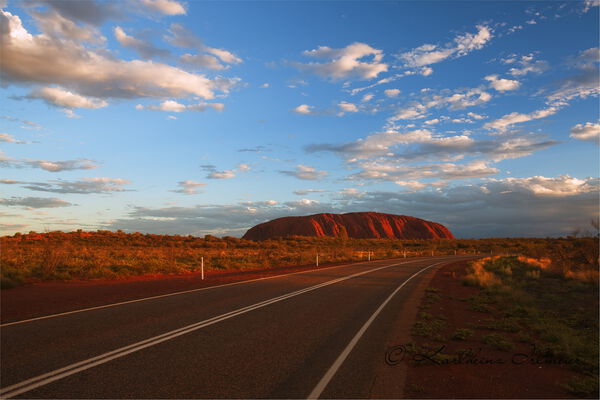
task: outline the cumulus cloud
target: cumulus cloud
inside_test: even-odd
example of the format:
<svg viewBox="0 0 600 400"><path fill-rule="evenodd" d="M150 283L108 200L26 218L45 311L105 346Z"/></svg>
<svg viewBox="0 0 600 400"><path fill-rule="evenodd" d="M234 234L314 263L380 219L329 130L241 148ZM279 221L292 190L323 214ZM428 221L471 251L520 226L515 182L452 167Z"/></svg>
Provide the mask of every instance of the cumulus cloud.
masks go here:
<svg viewBox="0 0 600 400"><path fill-rule="evenodd" d="M165 15L171 16L176 15L186 14L186 10L183 3L179 1L171 0L139 0L141 4L151 10L159 12Z"/></svg>
<svg viewBox="0 0 600 400"><path fill-rule="evenodd" d="M598 123L588 122L584 124L578 124L571 128L570 133L570 137L575 139L582 140L591 141L597 144L600 144L600 124Z"/></svg>
<svg viewBox="0 0 600 400"><path fill-rule="evenodd" d="M430 108L446 108L450 110L458 110L483 104L488 102L493 98L489 93L479 88L471 88L469 89L462 89L454 91L444 90L440 94L430 95L426 91L421 101L414 101L407 105L401 106L392 117L388 121L408 120L424 118Z"/></svg>
<svg viewBox="0 0 600 400"><path fill-rule="evenodd" d="M109 104L105 100L83 96L64 89L60 87L45 87L34 91L27 97L34 98L38 98L43 100L48 104L53 106L73 108L82 108L95 109L105 107Z"/></svg>
<svg viewBox="0 0 600 400"><path fill-rule="evenodd" d="M423 76L428 76L432 74L433 73L433 69L430 67L423 67L422 69L421 67L420 74Z"/></svg>
<svg viewBox="0 0 600 400"><path fill-rule="evenodd" d="M123 187L132 183L128 180L117 178L95 177L93 178L83 178L82 180L74 181L55 180L48 182L28 182L23 187L30 190L68 194L103 194L115 192L122 192L127 190Z"/></svg>
<svg viewBox="0 0 600 400"><path fill-rule="evenodd" d="M296 107L291 111L298 114L309 115L313 115L315 114L314 107L309 105L303 104Z"/></svg>
<svg viewBox="0 0 600 400"><path fill-rule="evenodd" d="M401 54L396 56L403 61L405 66L409 68L423 67L440 62L451 57L456 58L464 56L473 51L483 48L493 37L492 30L487 26L478 24L476 33L467 33L455 37L453 42L448 43L444 46L429 44L422 45L410 51ZM429 70L422 70L422 75L428 75L433 71Z"/></svg>
<svg viewBox="0 0 600 400"><path fill-rule="evenodd" d="M217 170L216 166L214 165L201 165L201 169L202 169L208 173L206 177L208 179L227 179L234 178L236 175L234 170L225 170L221 171Z"/></svg>
<svg viewBox="0 0 600 400"><path fill-rule="evenodd" d="M142 58L147 59L151 59L157 57L165 57L170 54L168 50L158 48L146 41L141 40L134 37L126 34L124 30L121 27L117 26L114 29L114 34L116 39L122 46L131 48L135 50Z"/></svg>
<svg viewBox="0 0 600 400"><path fill-rule="evenodd" d="M240 79L219 77L212 80L201 74L192 74L181 69L164 64L149 61L135 60L127 61L107 56L103 52L87 48L80 43L67 40L56 40L43 35L32 35L23 26L19 17L8 12L0 11L0 23L4 28L1 33L0 48L3 55L0 59L3 80L7 83L28 84L36 83L45 84L56 84L75 94L96 98L176 97L197 96L204 99L213 99L216 92L228 93L230 89L238 83Z"/></svg>
<svg viewBox="0 0 600 400"><path fill-rule="evenodd" d="M509 73L513 76L517 77L526 75L530 73L539 74L543 72L548 69L548 65L546 61L540 60L535 60L534 54L530 54L519 57L515 55L502 60L506 64L518 64L520 67L514 67L510 68Z"/></svg>
<svg viewBox="0 0 600 400"><path fill-rule="evenodd" d="M50 9L45 12L31 10L30 14L34 19L41 32L48 36L53 38L66 39L97 44L104 43L107 39L101 35L97 28L91 25L79 25L70 19L65 17L55 10Z"/></svg>
<svg viewBox="0 0 600 400"><path fill-rule="evenodd" d="M360 173L353 174L348 178L351 180L388 181L394 182L398 181L432 179L451 180L477 178L487 177L499 173L499 169L489 166L485 161L477 160L466 164L446 163L437 163L413 165L400 165L393 160L371 160L358 163L358 165L361 169Z"/></svg>
<svg viewBox="0 0 600 400"><path fill-rule="evenodd" d="M306 180L317 180L322 178L327 175L327 171L318 171L316 168L300 164L295 167L295 170L291 171L278 171L282 174L295 177L299 179Z"/></svg>
<svg viewBox="0 0 600 400"><path fill-rule="evenodd" d="M198 182L191 180L184 180L186 181L182 181L178 182L178 187L179 185L180 189L174 190L172 190L172 192L185 194L190 195L197 194L199 193L197 189L206 186L206 184L199 182Z"/></svg>
<svg viewBox="0 0 600 400"><path fill-rule="evenodd" d="M368 102L374 98L374 94L370 93L363 95L361 102Z"/></svg>
<svg viewBox="0 0 600 400"><path fill-rule="evenodd" d="M67 19L85 23L88 24L98 26L107 20L113 18L122 18L122 7L117 3L93 0L79 1L47 0L30 0L27 5L32 6L46 6Z"/></svg>
<svg viewBox="0 0 600 400"><path fill-rule="evenodd" d="M337 114L340 116L344 115L346 113L355 113L359 111L359 109L355 104L346 102L342 102L338 104L338 105L341 111Z"/></svg>
<svg viewBox="0 0 600 400"><path fill-rule="evenodd" d="M394 98L398 96L400 94L400 90L398 89L388 89L384 91L385 95L390 98Z"/></svg>
<svg viewBox="0 0 600 400"><path fill-rule="evenodd" d="M483 125L484 129L493 130L497 131L497 133L503 133L514 124L521 123L550 116L558 112L560 108L555 106L549 106L549 107L532 112L527 114L515 112L507 114L500 118Z"/></svg>
<svg viewBox="0 0 600 400"><path fill-rule="evenodd" d="M323 77L335 80L355 78L365 80L377 77L379 74L388 70L388 65L382 62L384 54L382 50L376 49L364 43L356 42L340 49L335 49L325 46L321 46L316 49L303 52L305 56L326 60L322 63L308 63L308 64L296 63L292 64L301 70L311 72ZM366 56L371 59L366 61Z"/></svg>
<svg viewBox="0 0 600 400"><path fill-rule="evenodd" d="M498 78L498 75L490 75L483 78L490 82L490 87L500 92L516 90L520 87L520 81Z"/></svg>
<svg viewBox="0 0 600 400"><path fill-rule="evenodd" d="M17 206L29 208L53 208L73 206L73 204L66 201L55 198L24 197L13 197L9 199L5 198L0 198L0 205L7 206Z"/></svg>

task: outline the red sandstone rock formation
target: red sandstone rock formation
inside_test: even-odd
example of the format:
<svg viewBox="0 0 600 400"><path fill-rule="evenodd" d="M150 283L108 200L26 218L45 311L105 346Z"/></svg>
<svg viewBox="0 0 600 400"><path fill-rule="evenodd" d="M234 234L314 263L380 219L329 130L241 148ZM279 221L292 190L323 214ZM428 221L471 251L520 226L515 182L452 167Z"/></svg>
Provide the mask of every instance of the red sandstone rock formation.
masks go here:
<svg viewBox="0 0 600 400"><path fill-rule="evenodd" d="M257 241L281 237L298 236L368 238L417 239L454 238L453 234L443 225L413 217L372 212L356 212L344 214L332 214L326 213L307 216L287 217L280 218L257 225L247 231L243 238Z"/></svg>

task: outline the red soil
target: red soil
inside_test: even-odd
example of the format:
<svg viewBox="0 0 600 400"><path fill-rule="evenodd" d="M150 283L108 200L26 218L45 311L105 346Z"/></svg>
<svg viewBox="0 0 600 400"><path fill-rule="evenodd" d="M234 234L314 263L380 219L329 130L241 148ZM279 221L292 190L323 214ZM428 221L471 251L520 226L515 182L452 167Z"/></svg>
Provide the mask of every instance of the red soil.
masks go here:
<svg viewBox="0 0 600 400"><path fill-rule="evenodd" d="M565 365L534 364L527 362L521 363L526 357L518 357L513 361L514 354L531 354L531 347L514 339L515 349L507 351L495 350L479 341L477 337L491 332L476 332L473 339L462 341L449 340L443 343L435 342L419 337L412 337L413 342L420 344L426 343L437 347L445 345L444 354L456 354L458 350L471 348L475 351L481 348L478 358L482 360L502 360L503 364L474 364L438 365L428 362L424 365L415 365L405 361L408 367L404 396L409 398L574 398L559 385L567 382L576 374ZM449 265L439 270L431 281L430 287L439 289L440 300L429 306L427 313L446 316L447 329L442 333L448 336L457 329L480 323L491 315L468 310L468 303L459 300L475 296L479 292L478 288L463 286L461 282L465 274L466 262Z"/></svg>
<svg viewBox="0 0 600 400"><path fill-rule="evenodd" d="M205 271L205 280L201 280L200 273L194 273L178 275L166 275L162 274L141 276L110 280L99 279L83 281L72 280L67 282L59 281L33 283L10 289L4 289L0 291L1 300L0 305L0 322L5 323L91 307L154 296L199 288L284 274L313 269L315 265L304 265L240 271ZM325 266L331 266L351 263L330 263Z"/></svg>
<svg viewBox="0 0 600 400"><path fill-rule="evenodd" d="M413 217L371 212L357 212L344 214L318 214L307 216L286 217L273 220L256 226L247 231L242 239L257 240L263 240L280 237L295 236L293 235L321 237L327 236L340 237L346 236L352 238L381 238L404 239L430 239L443 238L454 239L452 233L443 225Z"/></svg>

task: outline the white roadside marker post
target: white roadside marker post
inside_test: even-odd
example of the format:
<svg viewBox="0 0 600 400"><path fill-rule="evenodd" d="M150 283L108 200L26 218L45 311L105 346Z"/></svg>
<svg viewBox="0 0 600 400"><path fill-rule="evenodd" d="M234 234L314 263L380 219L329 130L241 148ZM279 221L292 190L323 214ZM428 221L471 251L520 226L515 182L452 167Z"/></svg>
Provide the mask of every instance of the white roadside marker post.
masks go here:
<svg viewBox="0 0 600 400"><path fill-rule="evenodd" d="M316 267L320 266L319 265L319 255L320 254L316 253Z"/></svg>
<svg viewBox="0 0 600 400"><path fill-rule="evenodd" d="M204 260L202 256L201 259L201 280L204 280Z"/></svg>
<svg viewBox="0 0 600 400"><path fill-rule="evenodd" d="M368 261L372 260L371 259L371 251L368 251Z"/></svg>

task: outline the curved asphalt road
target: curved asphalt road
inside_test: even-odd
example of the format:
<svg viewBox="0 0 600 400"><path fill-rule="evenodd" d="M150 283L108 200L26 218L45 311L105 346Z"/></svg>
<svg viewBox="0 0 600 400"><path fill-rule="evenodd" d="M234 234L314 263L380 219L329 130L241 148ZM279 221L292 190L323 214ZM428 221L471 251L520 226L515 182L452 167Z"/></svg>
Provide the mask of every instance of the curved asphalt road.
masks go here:
<svg viewBox="0 0 600 400"><path fill-rule="evenodd" d="M234 285L217 287L193 292L27 322L1 326L1 398L8 398L337 398L369 398L377 372L384 360L387 339L394 334L399 307L413 295L414 289L427 273L447 263L473 257L450 256L413 259L386 260L326 268Z"/></svg>

